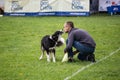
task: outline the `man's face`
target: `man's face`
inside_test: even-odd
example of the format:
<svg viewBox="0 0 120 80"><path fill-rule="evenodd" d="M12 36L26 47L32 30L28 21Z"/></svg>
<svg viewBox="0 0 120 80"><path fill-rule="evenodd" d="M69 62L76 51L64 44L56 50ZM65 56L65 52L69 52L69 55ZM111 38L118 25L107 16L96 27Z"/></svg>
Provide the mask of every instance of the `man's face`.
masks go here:
<svg viewBox="0 0 120 80"><path fill-rule="evenodd" d="M69 32L71 27L69 27L71 26L65 23L64 25L64 29L63 29L65 33L68 33Z"/></svg>

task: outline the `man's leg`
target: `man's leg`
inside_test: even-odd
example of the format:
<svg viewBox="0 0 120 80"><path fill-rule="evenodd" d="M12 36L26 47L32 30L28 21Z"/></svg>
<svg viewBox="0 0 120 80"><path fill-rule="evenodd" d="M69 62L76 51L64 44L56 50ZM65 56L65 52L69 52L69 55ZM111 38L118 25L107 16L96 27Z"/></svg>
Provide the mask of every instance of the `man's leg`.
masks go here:
<svg viewBox="0 0 120 80"><path fill-rule="evenodd" d="M86 55L80 52L77 57L78 57L79 60L84 61L86 59Z"/></svg>
<svg viewBox="0 0 120 80"><path fill-rule="evenodd" d="M81 42L75 41L74 40L73 47L75 48L79 51L83 53L83 54L86 53L93 53L94 52L94 48L87 47L80 43Z"/></svg>
<svg viewBox="0 0 120 80"><path fill-rule="evenodd" d="M81 61L86 60L94 62L95 61L94 56L93 52L94 54L94 48L87 47L80 43L81 42L75 41L74 40L73 47L75 47L80 53L78 55L78 59L83 60ZM92 58L91 56L92 54Z"/></svg>

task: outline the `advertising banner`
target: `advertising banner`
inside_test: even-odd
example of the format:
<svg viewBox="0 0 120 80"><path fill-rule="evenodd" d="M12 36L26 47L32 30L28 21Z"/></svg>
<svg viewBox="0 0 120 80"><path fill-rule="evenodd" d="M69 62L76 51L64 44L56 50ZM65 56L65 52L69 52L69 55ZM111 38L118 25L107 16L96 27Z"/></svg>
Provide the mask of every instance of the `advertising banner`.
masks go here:
<svg viewBox="0 0 120 80"><path fill-rule="evenodd" d="M120 0L99 0L99 11L107 11L107 7L113 5L120 5Z"/></svg>
<svg viewBox="0 0 120 80"><path fill-rule="evenodd" d="M69 15L67 16L71 15L75 16L73 15L80 16L78 15L88 16L89 14L89 0L6 0L5 3L5 14L7 15L11 15L15 16L13 15L18 16L16 15L25 16L30 15L30 16L34 15L33 16L51 15L64 16Z"/></svg>
<svg viewBox="0 0 120 80"><path fill-rule="evenodd" d="M4 8L4 0L0 0L0 8Z"/></svg>

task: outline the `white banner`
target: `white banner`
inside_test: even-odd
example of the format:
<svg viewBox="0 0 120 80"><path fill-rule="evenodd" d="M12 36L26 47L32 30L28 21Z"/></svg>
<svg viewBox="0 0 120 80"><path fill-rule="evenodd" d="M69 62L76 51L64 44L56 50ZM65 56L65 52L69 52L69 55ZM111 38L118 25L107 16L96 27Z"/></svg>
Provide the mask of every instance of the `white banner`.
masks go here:
<svg viewBox="0 0 120 80"><path fill-rule="evenodd" d="M4 8L4 0L0 0L0 8Z"/></svg>
<svg viewBox="0 0 120 80"><path fill-rule="evenodd" d="M115 5L120 5L120 0L99 0L99 11L107 11L107 7L112 5L113 2Z"/></svg>
<svg viewBox="0 0 120 80"><path fill-rule="evenodd" d="M90 7L89 2L89 0L6 0L5 3L5 12L8 13L13 13L11 14L16 13L35 13L39 15L40 12L40 16L43 11L43 13L48 12L57 12L59 14L58 12L89 12L89 5Z"/></svg>
<svg viewBox="0 0 120 80"><path fill-rule="evenodd" d="M78 12L83 11L89 11L89 0L56 0L58 1L54 0L48 0L50 1L46 0L40 0L40 11L80 11Z"/></svg>
<svg viewBox="0 0 120 80"><path fill-rule="evenodd" d="M5 12L35 12L39 11L39 0L6 0L5 3Z"/></svg>

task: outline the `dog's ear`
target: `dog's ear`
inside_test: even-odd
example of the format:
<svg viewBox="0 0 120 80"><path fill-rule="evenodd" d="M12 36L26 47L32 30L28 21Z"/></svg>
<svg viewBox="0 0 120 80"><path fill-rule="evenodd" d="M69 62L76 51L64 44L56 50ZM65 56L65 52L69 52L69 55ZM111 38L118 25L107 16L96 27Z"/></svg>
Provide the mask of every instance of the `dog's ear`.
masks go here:
<svg viewBox="0 0 120 80"><path fill-rule="evenodd" d="M56 36L61 35L63 34L63 31L61 30L57 31L52 35L58 35Z"/></svg>

